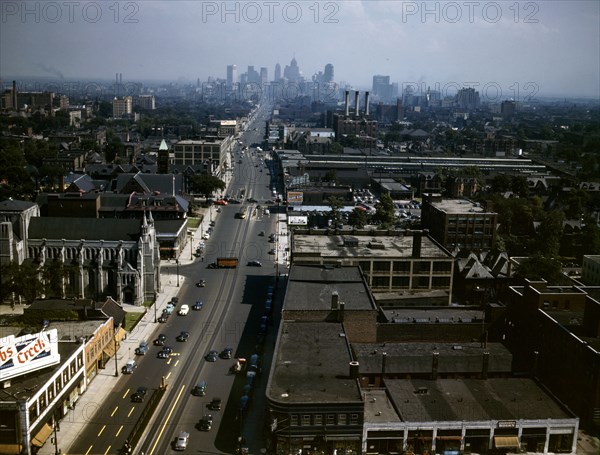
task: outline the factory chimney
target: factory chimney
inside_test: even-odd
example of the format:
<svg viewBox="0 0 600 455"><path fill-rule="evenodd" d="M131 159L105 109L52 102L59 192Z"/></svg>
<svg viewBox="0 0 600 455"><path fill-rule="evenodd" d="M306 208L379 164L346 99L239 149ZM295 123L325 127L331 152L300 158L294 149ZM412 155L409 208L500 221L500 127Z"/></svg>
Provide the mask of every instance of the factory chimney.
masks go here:
<svg viewBox="0 0 600 455"><path fill-rule="evenodd" d="M358 117L359 115L359 91L355 91L355 110L354 115Z"/></svg>
<svg viewBox="0 0 600 455"><path fill-rule="evenodd" d="M347 89L345 92L345 116L348 117L349 115L349 92Z"/></svg>
<svg viewBox="0 0 600 455"><path fill-rule="evenodd" d="M365 117L369 115L369 95L370 95L369 91L366 91L365 94Z"/></svg>

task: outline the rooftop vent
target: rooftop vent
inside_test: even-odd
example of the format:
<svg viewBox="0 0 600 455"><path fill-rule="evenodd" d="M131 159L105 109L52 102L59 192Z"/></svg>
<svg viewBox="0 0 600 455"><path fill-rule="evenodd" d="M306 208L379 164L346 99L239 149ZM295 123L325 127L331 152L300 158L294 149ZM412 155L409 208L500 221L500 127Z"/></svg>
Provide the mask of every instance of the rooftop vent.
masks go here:
<svg viewBox="0 0 600 455"><path fill-rule="evenodd" d="M344 236L343 239L343 246L348 247L358 247L359 243L359 242L358 238L351 236Z"/></svg>
<svg viewBox="0 0 600 455"><path fill-rule="evenodd" d="M385 249L385 247L383 243L379 240L372 239L369 243L369 248L374 249Z"/></svg>

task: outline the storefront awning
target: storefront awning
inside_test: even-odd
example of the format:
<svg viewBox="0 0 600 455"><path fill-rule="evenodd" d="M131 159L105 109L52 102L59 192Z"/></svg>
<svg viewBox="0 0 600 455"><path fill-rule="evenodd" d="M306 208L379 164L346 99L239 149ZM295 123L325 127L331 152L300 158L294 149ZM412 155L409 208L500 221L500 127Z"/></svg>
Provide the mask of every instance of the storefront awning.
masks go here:
<svg viewBox="0 0 600 455"><path fill-rule="evenodd" d="M459 436L437 436L438 441L439 440L456 441L461 441L463 437Z"/></svg>
<svg viewBox="0 0 600 455"><path fill-rule="evenodd" d="M496 448L516 448L520 447L518 437L514 436L495 436L494 439L494 443Z"/></svg>
<svg viewBox="0 0 600 455"><path fill-rule="evenodd" d="M52 428L48 423L44 424L40 430L36 435L31 441L32 445L39 447L42 447L52 432Z"/></svg>
<svg viewBox="0 0 600 455"><path fill-rule="evenodd" d="M110 341L105 347L104 346L103 353L105 357L105 360L114 356L115 350L115 345L114 341Z"/></svg>

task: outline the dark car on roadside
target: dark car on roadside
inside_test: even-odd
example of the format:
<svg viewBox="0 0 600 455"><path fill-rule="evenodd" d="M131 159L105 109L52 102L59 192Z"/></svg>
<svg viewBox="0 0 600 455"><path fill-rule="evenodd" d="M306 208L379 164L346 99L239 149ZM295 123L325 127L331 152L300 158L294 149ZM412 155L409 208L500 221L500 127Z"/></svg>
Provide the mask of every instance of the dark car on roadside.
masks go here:
<svg viewBox="0 0 600 455"><path fill-rule="evenodd" d="M218 353L216 350L212 350L206 355L205 359L209 362L216 362L218 358Z"/></svg>
<svg viewBox="0 0 600 455"><path fill-rule="evenodd" d="M136 355L144 355L148 352L149 348L149 346L147 342L143 341L141 342L140 342L138 347L136 347L135 352Z"/></svg>
<svg viewBox="0 0 600 455"><path fill-rule="evenodd" d="M260 261L256 260L252 260L247 263L247 266L260 267L262 267L262 263Z"/></svg>
<svg viewBox="0 0 600 455"><path fill-rule="evenodd" d="M232 348L228 347L227 347L223 349L219 355L222 359L230 359L232 358L233 350Z"/></svg>
<svg viewBox="0 0 600 455"><path fill-rule="evenodd" d="M222 401L221 398L216 397L215 396L209 404L208 403L208 408L211 410L217 410L215 411L221 410L222 405Z"/></svg>
<svg viewBox="0 0 600 455"><path fill-rule="evenodd" d="M203 301L201 300L199 300L195 302L195 303L192 307L193 310L197 311L202 309L203 307Z"/></svg>

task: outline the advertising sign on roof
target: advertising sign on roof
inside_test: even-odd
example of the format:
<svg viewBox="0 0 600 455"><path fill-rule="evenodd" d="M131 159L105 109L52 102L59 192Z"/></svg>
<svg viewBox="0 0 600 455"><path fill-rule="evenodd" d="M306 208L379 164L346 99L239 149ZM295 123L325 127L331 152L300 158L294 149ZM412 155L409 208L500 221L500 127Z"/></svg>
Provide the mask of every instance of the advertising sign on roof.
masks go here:
<svg viewBox="0 0 600 455"><path fill-rule="evenodd" d="M288 191L287 196L288 205L302 205L303 201L303 192L299 191Z"/></svg>
<svg viewBox="0 0 600 455"><path fill-rule="evenodd" d="M4 380L60 363L60 355L58 351L58 337L56 328L48 331L44 331L34 334L25 335L21 337L14 337L13 335L0 339L0 380Z"/></svg>

